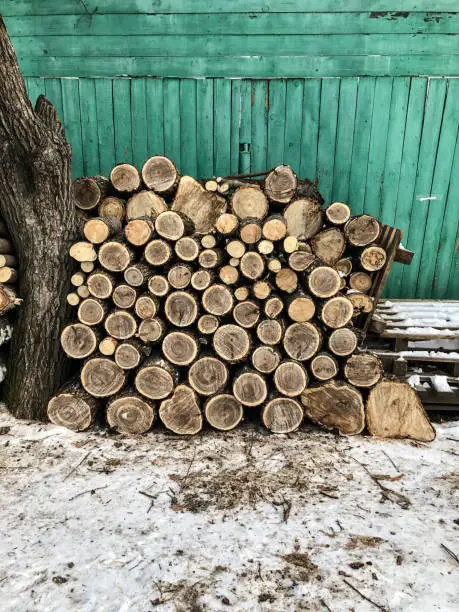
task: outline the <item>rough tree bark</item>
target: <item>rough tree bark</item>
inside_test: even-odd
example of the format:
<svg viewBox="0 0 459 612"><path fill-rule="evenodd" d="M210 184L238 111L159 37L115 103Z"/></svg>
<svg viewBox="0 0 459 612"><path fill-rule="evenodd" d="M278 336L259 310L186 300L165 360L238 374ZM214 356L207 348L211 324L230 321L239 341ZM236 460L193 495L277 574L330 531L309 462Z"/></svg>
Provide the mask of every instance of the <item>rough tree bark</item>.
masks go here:
<svg viewBox="0 0 459 612"><path fill-rule="evenodd" d="M75 209L71 193L71 148L66 141L63 128L51 103L43 96L39 97L34 111L28 99L24 82L2 18L0 17L0 152L0 212L6 222L19 258L19 294L23 301L13 335L4 393L4 398L10 411L18 418L45 418L48 399L66 378L67 373L59 341L60 331L66 318L67 305L64 296L68 293L71 270L69 248L76 235L76 222Z"/></svg>

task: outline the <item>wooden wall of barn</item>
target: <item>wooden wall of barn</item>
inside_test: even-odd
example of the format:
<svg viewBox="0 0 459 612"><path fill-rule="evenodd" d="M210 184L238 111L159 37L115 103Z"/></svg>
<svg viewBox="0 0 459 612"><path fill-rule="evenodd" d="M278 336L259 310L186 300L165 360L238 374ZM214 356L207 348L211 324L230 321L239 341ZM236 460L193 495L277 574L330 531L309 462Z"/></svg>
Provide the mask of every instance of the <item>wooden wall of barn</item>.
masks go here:
<svg viewBox="0 0 459 612"><path fill-rule="evenodd" d="M0 5L33 102L44 92L56 106L73 149L74 176L107 173L116 162L131 161L139 166L148 155L162 152L172 157L183 172L202 177L269 168L280 163L290 163L300 175L316 179L326 200L349 201L354 212L368 212L404 230L404 245L417 253L410 267L395 264L386 294L395 297L426 297L459 299L459 11L457 0L438 0L433 14L428 0L349 0L345 3L325 0L147 0L0 0Z"/></svg>

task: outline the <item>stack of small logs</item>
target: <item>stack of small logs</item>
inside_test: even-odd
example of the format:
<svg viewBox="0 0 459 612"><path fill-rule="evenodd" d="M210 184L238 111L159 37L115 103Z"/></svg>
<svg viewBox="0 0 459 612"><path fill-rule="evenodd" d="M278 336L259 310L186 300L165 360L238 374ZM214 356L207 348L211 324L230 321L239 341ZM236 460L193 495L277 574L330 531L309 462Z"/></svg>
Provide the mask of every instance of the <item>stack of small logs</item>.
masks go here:
<svg viewBox="0 0 459 612"><path fill-rule="evenodd" d="M14 253L14 249L11 241L4 221L0 218L0 348L11 339L12 329L11 311L21 302L17 295L16 289L17 275L17 261ZM0 353L0 382L3 382L6 372L6 351L2 350Z"/></svg>
<svg viewBox="0 0 459 612"><path fill-rule="evenodd" d="M108 426L122 433L144 433L152 427L157 414L166 428L178 434L195 434L202 429L203 420L222 432L236 427L246 415L261 415L262 423L275 434L295 431L305 416L327 428L347 434L359 434L365 427L364 398L362 392L376 385L383 375L380 362L372 353L358 351L359 331L353 324L359 314L373 309L369 294L373 274L385 264L386 252L376 244L381 224L369 215L352 216L348 205L336 201L323 210L323 200L311 180L298 180L290 166L280 166L265 174L263 181L241 176L200 182L189 176L180 176L174 164L164 156L148 158L140 172L130 164L116 165L109 177L79 178L74 185L75 204L87 214L83 229L84 239L71 246L70 254L81 266L72 277L73 290L66 298L75 308L77 321L64 327L60 340L67 356L83 361L80 374L49 401L48 414L52 421L78 431L88 428L104 404Z"/></svg>

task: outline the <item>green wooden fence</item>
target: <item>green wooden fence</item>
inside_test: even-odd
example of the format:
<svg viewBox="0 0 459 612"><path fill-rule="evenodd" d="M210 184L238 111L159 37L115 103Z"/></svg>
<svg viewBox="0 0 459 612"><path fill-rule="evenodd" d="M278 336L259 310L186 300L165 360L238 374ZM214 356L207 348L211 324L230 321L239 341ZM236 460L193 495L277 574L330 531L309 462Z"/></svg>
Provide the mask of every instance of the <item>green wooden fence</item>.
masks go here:
<svg viewBox="0 0 459 612"><path fill-rule="evenodd" d="M183 172L202 177L248 170L262 170L280 163L290 163L300 175L316 179L326 200L347 200L355 213L366 211L405 231L404 244L417 253L410 267L395 265L386 294L396 297L459 298L459 79L459 8L456 0L438 0L433 13L428 0L349 0L344 4L335 0L213 0L45 0L0 0L0 10L5 18L33 102L43 92L55 103L73 149L73 175L107 173L114 163L124 160L140 165L149 154L164 153L172 157Z"/></svg>

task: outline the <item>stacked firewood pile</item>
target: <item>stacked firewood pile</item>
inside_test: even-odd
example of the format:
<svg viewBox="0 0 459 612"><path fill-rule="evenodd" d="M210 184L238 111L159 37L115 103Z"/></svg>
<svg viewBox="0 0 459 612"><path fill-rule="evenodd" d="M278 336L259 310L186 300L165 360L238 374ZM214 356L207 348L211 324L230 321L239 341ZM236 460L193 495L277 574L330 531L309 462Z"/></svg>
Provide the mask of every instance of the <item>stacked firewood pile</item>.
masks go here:
<svg viewBox="0 0 459 612"><path fill-rule="evenodd" d="M17 272L17 262L12 243L9 237L5 223L0 218L0 347L3 347L11 338L12 331L11 312L21 301L18 297L16 292ZM0 383L4 380L6 372L6 351L0 350Z"/></svg>
<svg viewBox="0 0 459 612"><path fill-rule="evenodd" d="M69 253L81 266L72 278L73 290L66 298L76 309L77 321L66 326L60 339L66 355L83 362L78 379L72 381L51 399L47 410L51 421L80 431L87 428L104 405L108 425L121 433L144 433L152 427L157 414L166 428L181 435L200 432L204 418L212 427L224 431L236 427L246 415L260 415L263 424L274 433L285 433L297 430L305 415L317 423L350 435L362 432L365 425L364 392L378 384L383 374L378 357L358 350L359 332L354 323L358 314L372 310L372 299L368 295L374 273L385 265L386 253L376 242L380 231L379 221L367 215L353 217L347 204L335 202L323 210L323 200L312 182L298 180L290 166L280 166L266 174L263 181L240 177L199 182L189 176L180 176L173 162L159 155L146 160L140 173L129 163L114 167L108 179L97 177L78 179L74 186L76 205L89 214L84 224L84 240L73 245Z"/></svg>

